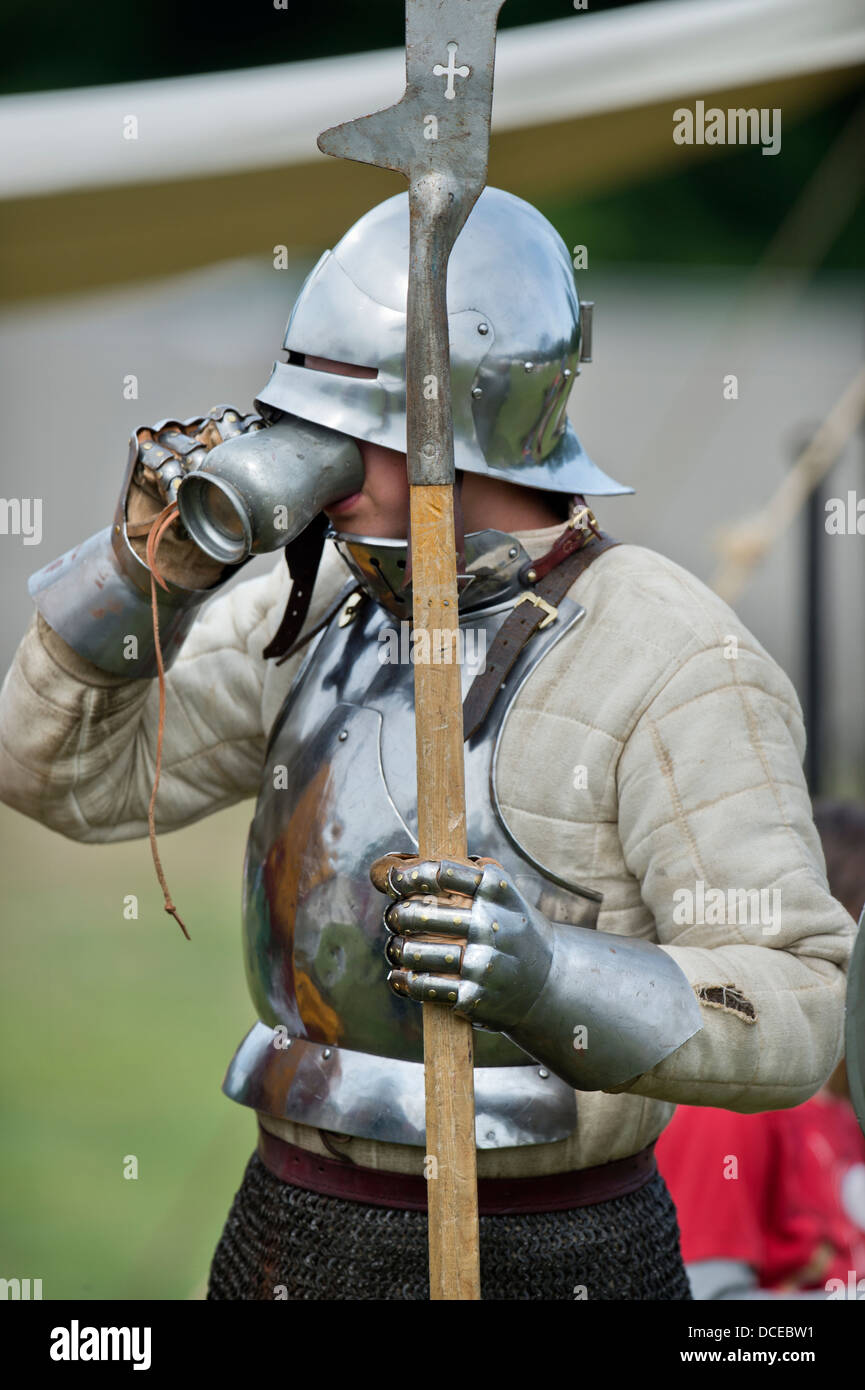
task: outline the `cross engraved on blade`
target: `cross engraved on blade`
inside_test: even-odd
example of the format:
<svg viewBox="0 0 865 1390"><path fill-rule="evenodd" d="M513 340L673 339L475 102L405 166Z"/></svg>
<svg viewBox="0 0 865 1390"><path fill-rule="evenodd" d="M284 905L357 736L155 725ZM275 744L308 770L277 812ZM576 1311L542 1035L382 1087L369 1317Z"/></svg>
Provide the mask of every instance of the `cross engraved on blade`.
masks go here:
<svg viewBox="0 0 865 1390"><path fill-rule="evenodd" d="M448 80L444 94L446 99L453 100L455 96L454 79L456 75L466 78L470 75L470 67L466 65L456 67L455 62L455 56L458 46L457 42L452 41L447 44L449 56L448 65L435 64L432 70L434 76L446 76Z"/></svg>

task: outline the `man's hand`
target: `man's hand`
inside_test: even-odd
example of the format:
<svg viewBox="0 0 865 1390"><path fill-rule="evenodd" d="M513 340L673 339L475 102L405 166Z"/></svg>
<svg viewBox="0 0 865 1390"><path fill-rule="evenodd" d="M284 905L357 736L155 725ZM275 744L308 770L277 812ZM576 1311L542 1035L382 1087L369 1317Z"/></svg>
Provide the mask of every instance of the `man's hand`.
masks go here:
<svg viewBox="0 0 865 1390"><path fill-rule="evenodd" d="M144 559L149 525L168 503L174 501L179 483L185 473L199 467L209 450L237 434L253 432L265 427L261 417L255 414L244 416L230 405L215 407L204 416L184 421L166 420L153 427L139 428L129 446L135 450L125 505L125 513L130 543L140 558ZM189 589L206 589L217 583L224 573L225 566L205 554L187 535L179 521L175 520L164 536L159 548L158 568L165 579Z"/></svg>
<svg viewBox="0 0 865 1390"><path fill-rule="evenodd" d="M374 862L369 874L374 885L396 901L385 910L384 921L389 937L384 951L393 968L387 978L395 993L421 1001L443 1002L476 1025L495 1031L505 1031L519 1022L537 1000L551 966L553 941L549 922L527 902L497 860L475 857L467 864L450 861L425 861L412 855L390 854Z"/></svg>
<svg viewBox="0 0 865 1390"><path fill-rule="evenodd" d="M425 861L413 855L390 854L376 861L369 872L374 886L394 899L383 917L389 938L384 952L393 968L387 979L397 994L421 1001L443 1002L477 1026L501 1032L538 1062L579 1090L606 1090L632 1083L701 1029L700 1009L690 983L678 965L655 943L549 920L526 900L497 860L473 857L469 862Z"/></svg>

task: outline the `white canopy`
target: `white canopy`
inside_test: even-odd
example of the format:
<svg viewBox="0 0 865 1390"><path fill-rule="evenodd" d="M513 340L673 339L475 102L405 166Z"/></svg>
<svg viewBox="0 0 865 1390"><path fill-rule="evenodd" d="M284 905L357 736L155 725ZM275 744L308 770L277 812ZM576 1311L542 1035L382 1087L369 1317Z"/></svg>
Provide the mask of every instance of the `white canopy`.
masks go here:
<svg viewBox="0 0 865 1390"><path fill-rule="evenodd" d="M144 184L317 161L316 136L328 126L397 101L404 89L404 52L392 50L230 72L0 98L0 197L7 199L119 185ZM689 95L703 96L742 84L853 66L865 61L865 6L861 0L656 0L603 13L579 10L564 20L503 31L498 42L493 132L527 127ZM137 138L124 137L124 123L131 116L137 124Z"/></svg>

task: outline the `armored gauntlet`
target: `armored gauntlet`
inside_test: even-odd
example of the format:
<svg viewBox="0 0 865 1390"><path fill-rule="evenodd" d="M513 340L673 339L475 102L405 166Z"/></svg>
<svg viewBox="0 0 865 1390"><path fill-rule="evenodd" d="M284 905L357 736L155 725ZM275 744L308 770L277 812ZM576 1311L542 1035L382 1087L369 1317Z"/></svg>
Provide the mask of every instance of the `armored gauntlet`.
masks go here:
<svg viewBox="0 0 865 1390"><path fill-rule="evenodd" d="M473 859L471 865L391 855L377 861L370 872L375 885L397 900L384 912L391 986L396 992L418 1000L443 1002L478 1026L501 1032L577 1090L609 1090L634 1080L676 1050L701 1027L699 1005L683 972L658 945L549 920L526 900L497 861Z"/></svg>
<svg viewBox="0 0 865 1390"><path fill-rule="evenodd" d="M199 467L209 450L233 436L263 429L263 421L255 414L244 416L230 406L217 406L205 415L182 422L171 420L137 430L130 440L126 473L113 524L30 577L29 589L43 618L76 652L107 672L132 678L148 678L157 674L153 632L150 572L144 560L149 526L166 504L174 500L182 476ZM204 554L175 519L159 546L159 570L168 588L157 587L159 628L165 666L170 666L191 627L197 608L238 566L224 566Z"/></svg>

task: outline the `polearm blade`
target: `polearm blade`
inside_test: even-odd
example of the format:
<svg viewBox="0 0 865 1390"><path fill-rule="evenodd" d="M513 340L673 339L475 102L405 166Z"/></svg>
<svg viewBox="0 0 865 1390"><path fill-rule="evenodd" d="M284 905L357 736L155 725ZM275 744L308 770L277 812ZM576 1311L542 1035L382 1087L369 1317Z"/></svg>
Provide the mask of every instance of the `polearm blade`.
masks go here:
<svg viewBox="0 0 865 1390"><path fill-rule="evenodd" d="M454 461L446 287L447 265L452 247L486 182L497 18L504 0L406 0L406 91L397 105L326 130L317 141L322 152L399 171L409 180L410 252L406 342L407 452L411 500L413 627L430 631L430 663L415 663L419 853L427 859L467 859L460 667L452 661L435 661L435 651L450 650L459 623L453 508ZM423 1004L427 1139L428 1192L431 1299L480 1299L472 1034L471 1025L437 1003Z"/></svg>

